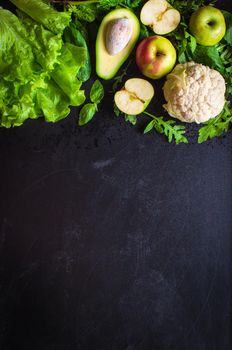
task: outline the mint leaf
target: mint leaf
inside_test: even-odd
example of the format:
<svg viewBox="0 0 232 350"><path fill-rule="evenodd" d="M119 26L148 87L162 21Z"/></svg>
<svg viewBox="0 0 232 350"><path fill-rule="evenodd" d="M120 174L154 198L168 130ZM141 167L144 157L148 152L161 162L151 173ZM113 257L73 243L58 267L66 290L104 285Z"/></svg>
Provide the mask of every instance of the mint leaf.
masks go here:
<svg viewBox="0 0 232 350"><path fill-rule="evenodd" d="M100 103L104 96L104 90L103 86L99 80L95 80L95 81L92 86L90 92L90 100L94 103L98 104Z"/></svg>
<svg viewBox="0 0 232 350"><path fill-rule="evenodd" d="M79 122L78 122L80 126L82 126L86 124L90 121L91 121L93 117L97 111L97 105L94 103L86 103L82 108L79 115Z"/></svg>

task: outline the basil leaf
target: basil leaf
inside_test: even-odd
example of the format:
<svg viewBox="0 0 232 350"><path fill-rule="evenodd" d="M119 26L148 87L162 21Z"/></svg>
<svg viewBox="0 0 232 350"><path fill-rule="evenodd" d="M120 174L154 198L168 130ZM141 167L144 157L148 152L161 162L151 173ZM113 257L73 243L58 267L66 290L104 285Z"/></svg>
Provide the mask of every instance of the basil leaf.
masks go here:
<svg viewBox="0 0 232 350"><path fill-rule="evenodd" d="M90 100L94 103L99 104L103 98L104 96L104 90L103 86L99 80L96 80L92 86L91 88L90 95Z"/></svg>
<svg viewBox="0 0 232 350"><path fill-rule="evenodd" d="M94 103L86 103L82 108L80 112L79 119L79 125L82 126L86 124L90 121L91 121L93 117L97 111L97 105Z"/></svg>

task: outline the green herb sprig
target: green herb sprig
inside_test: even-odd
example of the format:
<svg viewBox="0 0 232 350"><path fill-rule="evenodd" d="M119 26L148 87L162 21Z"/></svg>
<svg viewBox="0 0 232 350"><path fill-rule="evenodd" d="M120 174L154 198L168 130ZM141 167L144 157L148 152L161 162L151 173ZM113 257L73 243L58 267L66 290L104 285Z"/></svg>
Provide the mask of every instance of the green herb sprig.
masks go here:
<svg viewBox="0 0 232 350"><path fill-rule="evenodd" d="M124 78L127 74L127 71L132 62L132 60L130 60L126 66L127 67L123 68L121 73L115 77L114 78L114 82L112 86L113 93L114 92L115 92L120 84L121 84Z"/></svg>
<svg viewBox="0 0 232 350"><path fill-rule="evenodd" d="M215 137L220 136L225 132L227 132L232 125L232 108L230 107L230 103L227 101L225 104L223 111L216 117L203 124L203 126L199 129L198 134L198 143L202 143L206 141Z"/></svg>
<svg viewBox="0 0 232 350"><path fill-rule="evenodd" d="M165 135L169 143L173 141L177 144L184 143L188 143L188 138L184 135L186 130L185 131L185 126L180 124L177 124L175 120L165 120L164 117L160 116L158 117L146 111L143 112L139 115L129 115L121 112L115 104L114 105L114 112L116 116L123 116L126 122L128 122L134 125L136 124L139 117L143 114L147 115L148 116L153 119L146 125L146 126L143 132L145 134L153 130L154 129L159 133Z"/></svg>
<svg viewBox="0 0 232 350"><path fill-rule="evenodd" d="M147 115L152 118L152 122L151 120L147 125L144 130L144 134L148 133L149 132L153 129L155 129L158 133L163 134L167 137L169 143L173 142L174 140L176 144L184 143L188 143L186 136L184 136L186 129L185 131L185 126L180 124L176 124L175 120L164 120L163 116L158 117L148 112L144 111L143 113Z"/></svg>
<svg viewBox="0 0 232 350"><path fill-rule="evenodd" d="M91 121L98 110L98 106L99 104L102 100L104 96L104 90L103 86L99 80L95 80L95 81L92 86L90 92L90 100L91 102L86 104L81 108L78 122L79 126L82 126L86 124Z"/></svg>

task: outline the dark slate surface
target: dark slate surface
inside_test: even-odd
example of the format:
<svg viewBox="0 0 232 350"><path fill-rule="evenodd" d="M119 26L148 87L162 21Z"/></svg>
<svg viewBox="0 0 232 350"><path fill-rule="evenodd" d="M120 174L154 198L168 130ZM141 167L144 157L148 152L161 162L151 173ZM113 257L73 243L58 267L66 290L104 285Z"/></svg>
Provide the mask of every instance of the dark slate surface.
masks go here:
<svg viewBox="0 0 232 350"><path fill-rule="evenodd" d="M0 209L1 215L0 250L0 350L28 349L39 350L187 350L231 350L230 303L231 299L232 165L232 133L221 138L198 146L195 141L196 128L189 128L190 145L168 145L162 137L153 133L143 137L140 127L134 128L113 116L111 109L112 95L107 96L98 115L92 123L84 128L76 127L76 110L67 119L54 125L45 123L41 120L28 122L22 127L10 130L0 130ZM161 104L158 92L156 98L158 109ZM229 10L229 1L220 4Z"/></svg>

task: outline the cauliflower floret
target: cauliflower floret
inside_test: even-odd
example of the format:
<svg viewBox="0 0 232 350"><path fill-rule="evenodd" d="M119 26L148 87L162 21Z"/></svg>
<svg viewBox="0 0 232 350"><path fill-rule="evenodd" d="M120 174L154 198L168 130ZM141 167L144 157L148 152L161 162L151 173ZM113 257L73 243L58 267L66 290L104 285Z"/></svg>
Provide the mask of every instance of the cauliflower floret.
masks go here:
<svg viewBox="0 0 232 350"><path fill-rule="evenodd" d="M221 74L215 70L201 64L198 64L194 62L188 62L183 64L178 64L168 76L163 88L164 92L164 96L167 102L164 107L171 116L185 122L189 123L193 122L200 123L205 122L211 118L213 118L221 112L224 106L225 100L225 89L226 91L225 81Z"/></svg>

